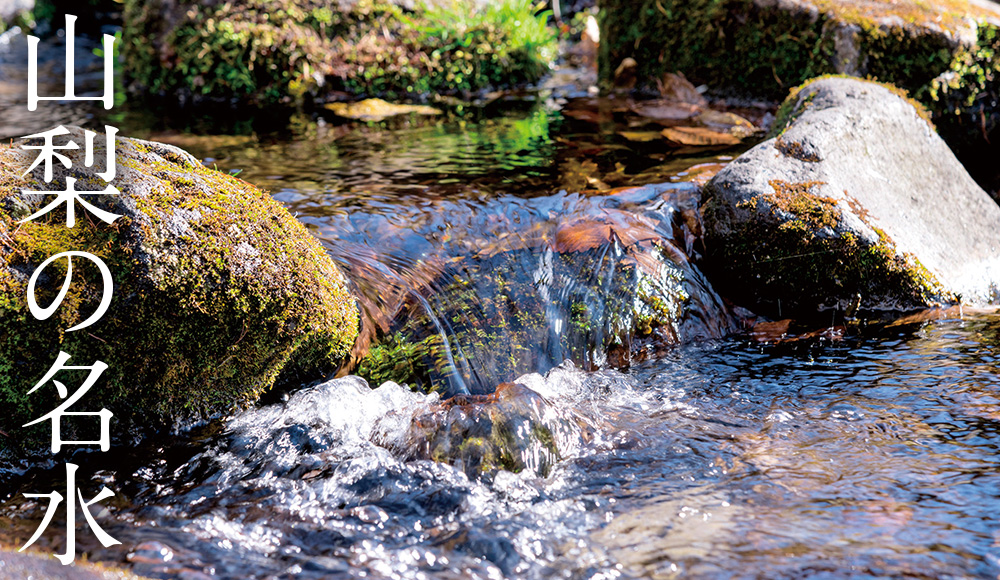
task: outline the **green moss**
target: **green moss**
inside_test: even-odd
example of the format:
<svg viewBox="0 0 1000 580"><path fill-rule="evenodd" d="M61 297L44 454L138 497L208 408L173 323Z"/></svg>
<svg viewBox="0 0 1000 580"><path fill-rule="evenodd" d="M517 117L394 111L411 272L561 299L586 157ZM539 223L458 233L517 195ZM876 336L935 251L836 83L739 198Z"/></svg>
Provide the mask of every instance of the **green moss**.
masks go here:
<svg viewBox="0 0 1000 580"><path fill-rule="evenodd" d="M836 227L839 221L839 214L836 209L836 201L830 198L813 194L811 189L824 184L817 181L792 184L781 180L771 180L769 184L775 193L768 198L767 202L777 209L795 217L791 223L800 222L806 227L813 230ZM755 203L759 202L761 198L753 198Z"/></svg>
<svg viewBox="0 0 1000 580"><path fill-rule="evenodd" d="M606 79L626 57L634 58L638 64L637 75L641 86L654 86L664 72L682 72L691 79L714 88L732 86L776 98L784 95L788 88L809 77L834 71L829 57L832 46L824 33L823 20L813 18L809 13L784 10L774 6L759 6L752 0L697 0L690 2L675 0L645 0L638 2L605 2L600 13L601 39L599 62L601 73Z"/></svg>
<svg viewBox="0 0 1000 580"><path fill-rule="evenodd" d="M815 304L824 305L826 310L844 309L838 297L861 296L861 309L887 306L902 311L923 307L929 302L954 298L944 293L931 273L911 256L900 256L890 240L881 232L879 242L870 243L849 232L833 231L840 219L833 200L810 193L816 183L792 184L771 182L776 194L754 198L741 206L756 212L759 217L748 221L722 236L708 234L706 268L717 284L719 291L741 299L758 312L773 316L816 318ZM714 213L724 211L713 196L709 198L704 208L706 221L715 221Z"/></svg>
<svg viewBox="0 0 1000 580"><path fill-rule="evenodd" d="M551 280L546 282L533 279L545 249L507 251L485 258L468 258L461 266L461 276L440 275L433 294L426 297L439 321L432 320L420 300L398 314L389 333L378 341L361 362L357 373L376 385L389 379L425 390L451 391L460 381L474 393L492 393L497 381L511 381L523 374L551 367L567 358L588 369L605 365L608 351L621 344L640 349L645 338L670 343L678 341L678 328L689 298L679 270L658 247L634 248L647 262L656 264L655 273L646 270L629 253L622 257L604 247L585 251L558 253L551 258ZM620 364L628 364L630 353L627 349Z"/></svg>
<svg viewBox="0 0 1000 580"><path fill-rule="evenodd" d="M0 404L11 412L0 418L0 429L31 442L41 440L44 429L26 430L19 426L57 406L53 388L29 395L27 391L46 372L61 349L74 356L70 364L90 364L100 359L110 366L88 398L88 406L111 408L118 420L138 429L223 413L253 401L272 384L281 368L295 355L331 366L347 355L357 333L357 311L339 272L319 245L298 222L265 193L233 177L189 162L165 148L118 140L120 189L150 185L148 191L127 196L134 209L110 226L87 220L70 230L57 212L20 226L7 210L0 213L0 356L9 371L0 374ZM99 323L81 332L66 333L62 330L90 315L103 292L97 272L84 260L76 260L70 295L50 321L36 321L28 312L25 300L27 277L42 260L67 249L88 251L103 259L114 275L115 289L111 307ZM46 189L45 184L22 182L8 147L0 147L0 209L19 188ZM40 304L49 304L62 282L63 260L48 269L37 296ZM127 168L145 176L122 177ZM247 252L257 252L259 262L248 258Z"/></svg>
<svg viewBox="0 0 1000 580"><path fill-rule="evenodd" d="M136 87L159 93L187 92L216 99L270 103L301 100L306 95L322 98L330 91L345 90L357 96L383 96L388 98L504 87L534 82L542 76L554 58L555 32L546 26L546 13L538 13L530 0L505 0L471 11L467 3L435 3L412 12L379 0L362 0L338 12L308 0L247 0L209 5L187 1L171 12L163 3L126 0L124 47L126 70Z"/></svg>
<svg viewBox="0 0 1000 580"><path fill-rule="evenodd" d="M20 27L24 30L29 30L33 29L35 22L31 12L24 12L14 16L10 21L5 21L0 18L0 33L4 32L9 29L16 26Z"/></svg>
<svg viewBox="0 0 1000 580"><path fill-rule="evenodd" d="M498 385L495 393L487 396L458 396L445 401L429 416L418 417L407 436L410 452L416 449L419 457L426 457L435 461L459 465L472 479L501 469L516 473L529 469L539 476L546 478L554 465L564 457L555 433L560 433L564 441L578 435L580 427L574 417L565 414L531 390L519 385L507 383Z"/></svg>

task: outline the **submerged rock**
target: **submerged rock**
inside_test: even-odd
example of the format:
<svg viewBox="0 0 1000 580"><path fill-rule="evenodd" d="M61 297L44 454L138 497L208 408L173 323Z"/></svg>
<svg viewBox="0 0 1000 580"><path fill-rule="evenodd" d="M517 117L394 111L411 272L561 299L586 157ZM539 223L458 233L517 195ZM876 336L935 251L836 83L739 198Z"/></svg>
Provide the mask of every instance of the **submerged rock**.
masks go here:
<svg viewBox="0 0 1000 580"><path fill-rule="evenodd" d="M266 104L298 101L308 96L324 101L346 94L398 98L407 95L470 91L522 85L537 81L548 69L555 55L555 32L546 26L546 13L537 13L532 3L522 0L487 3L471 1L416 3L394 0L349 0L333 3L299 0L190 3L125 0L122 55L133 92Z"/></svg>
<svg viewBox="0 0 1000 580"><path fill-rule="evenodd" d="M357 373L374 383L394 381L449 394L485 394L527 372L544 372L568 359L587 369L624 368L668 346L696 339L722 337L734 328L730 314L682 250L695 235L698 191L694 186L661 185L617 190L606 196L557 195L532 200L538 213L512 209L473 228L458 224L459 216L450 221L451 232L465 232L469 238L450 242L465 247L455 258L434 265L425 262L424 286L393 302L391 311L382 311L371 349L363 354Z"/></svg>
<svg viewBox="0 0 1000 580"><path fill-rule="evenodd" d="M207 168L185 151L163 144L120 138L117 143L117 195L86 196L89 203L122 216L108 226L77 204L75 228L68 228L63 208L27 223L19 223L52 198L21 192L65 189L65 179L76 178L78 189L102 190L106 184L90 171L83 171L83 148L65 153L75 162L69 171L56 163L53 183L42 182L43 165L21 178L35 155L16 144L0 146L0 404L5 411L0 420L0 449L21 443L29 448L49 433L48 423L28 429L20 426L53 410L61 402L51 384L29 395L28 391L49 370L61 350L72 355L69 365L91 365L99 359L109 367L75 410L111 409L120 423L112 432L123 436L122 424L151 427L225 412L256 400L291 359L305 366L331 365L347 354L357 334L359 313L340 272L307 230L266 193L234 177ZM66 332L95 311L104 291L102 277L90 260L73 259L73 279L66 299L51 318L41 322L30 315L26 297L29 278L51 256L70 250L90 252L104 261L115 281L109 309L96 324L80 331ZM39 305L50 305L63 283L68 261L60 258L40 272L36 294ZM68 138L84 144L83 131L75 129ZM102 170L106 153L98 146L97 164ZM73 425L64 425L64 440L72 437ZM73 393L80 382L63 378Z"/></svg>
<svg viewBox="0 0 1000 580"><path fill-rule="evenodd" d="M494 394L474 397L453 397L414 416L404 439L406 443L396 448L388 441L389 447L407 459L430 459L455 466L471 478L503 469L515 473L526 470L545 478L557 462L575 454L593 435L594 426L588 419L553 404L531 389L517 383L505 383L497 386Z"/></svg>
<svg viewBox="0 0 1000 580"><path fill-rule="evenodd" d="M946 139L954 146L972 141L978 143L1000 125L1000 6L986 1L920 0L736 0L727 2L664 0L604 0L601 12L600 70L605 83L609 83L623 62L632 61L638 87L654 87L666 72L682 72L693 81L748 96L781 99L789 88L818 75L837 73L872 77L904 88L932 111Z"/></svg>
<svg viewBox="0 0 1000 580"><path fill-rule="evenodd" d="M788 127L779 135L756 146L719 172L704 188L703 213L707 253L703 265L721 293L765 314L810 316L824 310L902 311L948 303L983 304L996 301L1000 292L1000 208L977 186L915 104L879 83L845 78L827 78L806 84L792 93L777 124Z"/></svg>

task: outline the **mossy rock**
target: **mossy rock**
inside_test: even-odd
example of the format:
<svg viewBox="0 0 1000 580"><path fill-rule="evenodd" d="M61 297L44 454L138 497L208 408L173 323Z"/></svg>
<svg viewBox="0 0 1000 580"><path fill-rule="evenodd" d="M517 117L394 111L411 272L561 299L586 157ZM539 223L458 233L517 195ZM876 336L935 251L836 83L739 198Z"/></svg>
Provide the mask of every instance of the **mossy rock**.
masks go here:
<svg viewBox="0 0 1000 580"><path fill-rule="evenodd" d="M779 134L737 158L706 185L703 195L706 255L702 265L716 288L730 299L765 315L830 320L829 311L877 316L943 304L990 304L1000 298L1000 208L978 187L926 119L926 114L892 87L851 78L831 77L811 82L795 90L783 109Z"/></svg>
<svg viewBox="0 0 1000 580"><path fill-rule="evenodd" d="M667 72L682 72L691 80L740 95L781 100L790 88L821 74L841 73L889 82L907 91L931 111L945 139L954 147L983 142L983 137L995 133L1000 120L1000 6L980 0L792 0L777 2L766 0L644 0L640 1L602 0L600 66L605 83L626 57L636 60L638 86L651 86Z"/></svg>
<svg viewBox="0 0 1000 580"><path fill-rule="evenodd" d="M110 367L74 410L95 411L105 407L116 413L113 433L120 437L148 428L169 427L227 412L255 401L291 359L313 366L332 366L345 356L357 335L359 313L342 275L308 231L266 193L234 177L208 168L182 150L162 144L122 138L117 140L117 195L87 196L87 202L122 216L108 226L77 206L77 226L68 229L64 210L54 211L34 221L19 223L42 206L44 196L21 193L64 189L65 178L75 177L77 190L104 190L105 182L83 168L83 150L70 151L72 170L55 163L55 181L43 183L41 166L22 178L34 155L17 144L0 146L0 402L5 411L0 421L0 445L27 453L49 436L48 424L23 429L22 425L51 411L60 401L51 383L29 396L28 391L49 370L61 350L71 354L70 365L90 365L99 359ZM94 313L104 291L100 275L88 259L73 260L73 282L64 301L51 318L39 322L29 311L26 292L29 278L42 262L62 251L87 251L104 260L114 278L114 293L109 309L96 324L80 331L65 332ZM41 272L36 296L39 305L50 305L64 280L67 262L61 258ZM61 380L69 386L80 384L80 377L64 372ZM75 128L69 138L84 144L82 131ZM66 425L63 438L72 438L74 426ZM105 155L99 146L96 157L101 167Z"/></svg>
<svg viewBox="0 0 1000 580"><path fill-rule="evenodd" d="M490 3L461 0L433 2L408 9L391 0L359 0L332 4L310 0L240 0L232 2L154 1L125 0L122 55L133 92L241 103L269 104L301 101L306 98L327 100L346 92L358 96L383 96L387 98L502 88L536 82L548 69L555 55L555 36L530 0L506 0Z"/></svg>
<svg viewBox="0 0 1000 580"><path fill-rule="evenodd" d="M625 368L660 349L686 341L723 336L734 329L728 311L671 238L676 223L659 223L639 213L605 207L598 215L587 210L600 204L581 201L572 206L575 214L546 223L521 223L499 243L484 242L477 253L452 262L438 272L422 296L411 298L388 323L386 331L362 359L356 373L374 384L391 381L449 394L490 394L500 383L530 372L545 372L568 359L586 369Z"/></svg>
<svg viewBox="0 0 1000 580"><path fill-rule="evenodd" d="M441 403L429 406L426 412L414 416L404 441L406 446L395 450L408 459L427 459L452 465L462 470L471 478L496 474L500 469L515 473L527 471L541 477L547 477L557 462L575 453L593 435L594 427L583 417L552 403L534 391L520 384L502 383L490 395L471 397L454 397Z"/></svg>

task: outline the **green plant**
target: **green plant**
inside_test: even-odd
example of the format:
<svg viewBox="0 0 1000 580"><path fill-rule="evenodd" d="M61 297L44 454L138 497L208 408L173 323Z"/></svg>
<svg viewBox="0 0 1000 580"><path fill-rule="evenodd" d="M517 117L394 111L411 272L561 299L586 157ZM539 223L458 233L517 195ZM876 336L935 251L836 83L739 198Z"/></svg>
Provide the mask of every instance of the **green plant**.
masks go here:
<svg viewBox="0 0 1000 580"><path fill-rule="evenodd" d="M470 11L467 4L424 5L410 12L381 0L359 0L350 7L337 11L301 0L246 0L215 5L192 5L180 20L164 28L164 16L156 4L125 0L125 64L134 88L159 93L189 92L215 99L268 103L298 99L310 94L321 97L324 90L344 90L358 96L381 96L389 99L438 93L472 92L536 82L545 73L556 55L556 32L547 25L549 13L527 0L504 0Z"/></svg>

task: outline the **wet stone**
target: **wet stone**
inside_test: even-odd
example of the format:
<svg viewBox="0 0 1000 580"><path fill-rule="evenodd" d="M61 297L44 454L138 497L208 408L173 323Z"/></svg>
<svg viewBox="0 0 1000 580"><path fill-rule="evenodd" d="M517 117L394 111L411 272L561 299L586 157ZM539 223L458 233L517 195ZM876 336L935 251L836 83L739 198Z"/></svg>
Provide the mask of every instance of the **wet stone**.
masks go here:
<svg viewBox="0 0 1000 580"><path fill-rule="evenodd" d="M835 310L844 313L905 311L943 304L988 304L1000 298L1000 208L972 179L917 106L883 85L873 82L834 77L811 82L793 92L786 105L789 114L776 121L784 131L745 153L717 174L705 187L703 211L707 252L703 265L721 293L753 310L773 316L816 316L818 312Z"/></svg>

